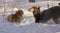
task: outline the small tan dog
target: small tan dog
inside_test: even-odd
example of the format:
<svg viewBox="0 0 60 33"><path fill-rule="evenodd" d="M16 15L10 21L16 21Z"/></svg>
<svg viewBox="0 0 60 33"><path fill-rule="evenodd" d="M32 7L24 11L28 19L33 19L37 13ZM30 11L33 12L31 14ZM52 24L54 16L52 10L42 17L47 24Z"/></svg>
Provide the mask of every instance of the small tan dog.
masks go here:
<svg viewBox="0 0 60 33"><path fill-rule="evenodd" d="M22 22L21 21L23 18L23 11L21 10L17 10L15 14L8 15L7 20L12 23L18 22Z"/></svg>

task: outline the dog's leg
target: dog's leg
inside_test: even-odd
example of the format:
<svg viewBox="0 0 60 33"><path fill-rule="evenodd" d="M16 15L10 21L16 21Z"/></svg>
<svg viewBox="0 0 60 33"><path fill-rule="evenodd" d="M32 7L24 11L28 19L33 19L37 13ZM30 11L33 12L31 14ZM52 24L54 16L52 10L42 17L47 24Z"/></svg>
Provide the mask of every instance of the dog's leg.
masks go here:
<svg viewBox="0 0 60 33"><path fill-rule="evenodd" d="M40 23L40 20L36 18L35 21L35 23Z"/></svg>
<svg viewBox="0 0 60 33"><path fill-rule="evenodd" d="M58 19L59 18L53 18L53 21L56 23L54 24L59 24Z"/></svg>

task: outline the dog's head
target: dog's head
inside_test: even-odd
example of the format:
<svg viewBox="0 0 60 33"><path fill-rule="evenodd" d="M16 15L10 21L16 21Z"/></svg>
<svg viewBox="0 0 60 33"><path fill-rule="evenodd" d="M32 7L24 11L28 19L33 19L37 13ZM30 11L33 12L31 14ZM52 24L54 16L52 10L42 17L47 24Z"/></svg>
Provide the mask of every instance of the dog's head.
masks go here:
<svg viewBox="0 0 60 33"><path fill-rule="evenodd" d="M33 7L28 9L29 12L32 12L40 10L40 6L33 6Z"/></svg>
<svg viewBox="0 0 60 33"><path fill-rule="evenodd" d="M34 6L30 8L29 7L28 11L33 13L35 15L40 14L40 6Z"/></svg>
<svg viewBox="0 0 60 33"><path fill-rule="evenodd" d="M21 10L17 10L15 14L17 15L21 15L19 16L23 15L23 11Z"/></svg>

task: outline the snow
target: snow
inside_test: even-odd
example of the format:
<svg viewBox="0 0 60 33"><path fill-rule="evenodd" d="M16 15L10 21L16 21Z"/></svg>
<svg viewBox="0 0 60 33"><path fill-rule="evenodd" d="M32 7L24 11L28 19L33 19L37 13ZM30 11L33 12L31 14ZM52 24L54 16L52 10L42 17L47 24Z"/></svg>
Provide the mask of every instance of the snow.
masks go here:
<svg viewBox="0 0 60 33"><path fill-rule="evenodd" d="M56 32L56 33L60 33L60 32Z"/></svg>
<svg viewBox="0 0 60 33"><path fill-rule="evenodd" d="M52 24L53 25L46 24L34 23L32 23L28 25L23 25L17 26L13 24L7 23L9 22L3 22L5 21L1 20L0 25L0 33L53 33L60 32L60 25L56 25ZM1 19L3 19L2 16Z"/></svg>
<svg viewBox="0 0 60 33"><path fill-rule="evenodd" d="M46 2L45 3L44 2L28 3L27 4L24 4L24 5L22 3L21 8L19 8L23 10L24 13L24 15L23 15L24 17L23 17L24 18L22 22L18 24L18 23L10 23L7 20L7 16L10 15L11 13L15 13L15 11L13 9L7 9L5 12L5 13L2 12L0 13L0 33L60 33L60 24L54 24L54 21L52 19L48 21L49 23L46 23L46 24L42 24L42 23L36 23L34 22L35 20L34 17L32 13L28 11L28 8L29 8L37 4L37 3L40 4L41 7L41 10L44 10L48 8L46 7ZM45 6L42 6L42 5L45 5ZM5 14L5 16L2 15ZM25 6L24 8L23 6ZM50 4L50 1L49 4ZM9 1L9 0L8 0ZM12 1L12 0L11 1ZM58 1L59 2L59 1ZM43 3L44 3L44 4ZM55 4L56 4L56 3ZM23 6L22 6L23 5ZM0 11L1 11L1 10ZM13 12L12 11L13 11ZM41 11L42 12L42 11ZM50 24L49 24L50 23ZM52 24L53 23L53 24Z"/></svg>

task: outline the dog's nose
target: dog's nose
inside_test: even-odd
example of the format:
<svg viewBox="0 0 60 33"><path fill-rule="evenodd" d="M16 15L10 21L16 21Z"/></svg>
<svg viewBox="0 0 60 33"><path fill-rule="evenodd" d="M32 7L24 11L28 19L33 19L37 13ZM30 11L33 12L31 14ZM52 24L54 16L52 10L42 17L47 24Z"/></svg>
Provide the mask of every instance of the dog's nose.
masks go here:
<svg viewBox="0 0 60 33"><path fill-rule="evenodd" d="M30 12L33 12L34 10L35 9L31 8L27 10Z"/></svg>

